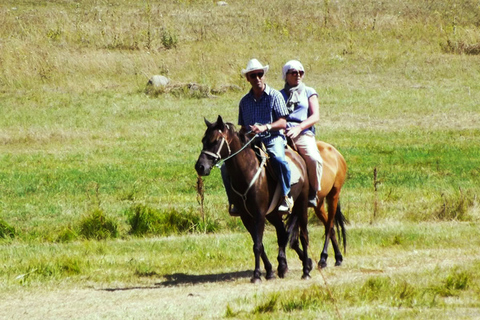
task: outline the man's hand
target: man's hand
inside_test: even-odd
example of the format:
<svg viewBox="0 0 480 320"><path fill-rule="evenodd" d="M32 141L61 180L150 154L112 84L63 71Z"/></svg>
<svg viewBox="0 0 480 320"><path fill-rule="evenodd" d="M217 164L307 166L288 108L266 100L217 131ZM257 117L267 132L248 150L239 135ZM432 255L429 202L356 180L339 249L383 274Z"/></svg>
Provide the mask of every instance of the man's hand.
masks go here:
<svg viewBox="0 0 480 320"><path fill-rule="evenodd" d="M256 125L250 125L250 129L253 133L257 134L258 133L262 133L268 131L268 129L266 125L258 124L254 124Z"/></svg>

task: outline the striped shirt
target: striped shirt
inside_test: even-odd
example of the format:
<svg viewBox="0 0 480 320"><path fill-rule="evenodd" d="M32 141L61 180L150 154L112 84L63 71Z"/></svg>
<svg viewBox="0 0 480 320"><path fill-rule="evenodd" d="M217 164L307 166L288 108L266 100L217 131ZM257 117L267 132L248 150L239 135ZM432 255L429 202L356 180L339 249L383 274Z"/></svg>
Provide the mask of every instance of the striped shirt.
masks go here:
<svg viewBox="0 0 480 320"><path fill-rule="evenodd" d="M281 93L265 84L265 89L262 95L259 99L255 99L252 89L241 99L239 105L239 111L238 124L248 129L250 125L253 125L257 123L262 124L270 124L281 118L287 117L289 113L285 103L285 101ZM279 138L284 139L283 130L281 131L272 131L270 137L266 137L265 143L271 142L271 140Z"/></svg>

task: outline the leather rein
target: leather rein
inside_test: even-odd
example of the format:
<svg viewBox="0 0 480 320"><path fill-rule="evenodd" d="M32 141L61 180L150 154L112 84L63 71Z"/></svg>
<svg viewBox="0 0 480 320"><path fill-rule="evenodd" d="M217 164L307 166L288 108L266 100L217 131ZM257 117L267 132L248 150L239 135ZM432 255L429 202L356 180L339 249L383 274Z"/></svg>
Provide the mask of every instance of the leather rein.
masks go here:
<svg viewBox="0 0 480 320"><path fill-rule="evenodd" d="M222 163L218 163L221 159L224 162L234 157L242 151L259 136L259 134L255 134L255 136L248 141L244 146L234 153L232 155L231 151L230 144L227 139L227 138L224 133L220 130L217 131L222 135L222 139L218 148L216 152L215 153L207 150L202 150L201 153L203 153L212 157L215 159L215 166L219 168L221 167ZM220 153L225 143L228 149L228 155L227 157L222 159L222 157ZM227 128L228 130L228 125Z"/></svg>
<svg viewBox="0 0 480 320"><path fill-rule="evenodd" d="M252 138L243 146L239 150L232 154L231 151L230 144L227 139L224 133L220 130L218 130L222 137L219 147L215 153L207 150L202 150L201 152L214 158L215 164L216 167L221 168L222 164L217 162L221 160L224 162L234 157L242 151L260 135L257 134ZM247 207L247 195L250 190L260 175L263 167L267 160L267 157L262 157L262 161L259 166L254 176L246 190L243 194L235 190L231 181L230 182L231 189L239 196L242 198L244 205L245 209L249 215L253 217L253 216L249 211ZM228 149L228 155L226 158L222 159L220 153L225 143Z"/></svg>

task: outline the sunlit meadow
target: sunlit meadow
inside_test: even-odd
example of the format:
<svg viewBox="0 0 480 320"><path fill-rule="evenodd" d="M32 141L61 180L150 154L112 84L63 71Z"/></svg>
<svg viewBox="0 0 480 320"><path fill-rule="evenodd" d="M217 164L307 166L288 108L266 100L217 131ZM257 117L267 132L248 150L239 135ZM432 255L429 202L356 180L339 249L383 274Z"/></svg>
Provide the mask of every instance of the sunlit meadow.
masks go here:
<svg viewBox="0 0 480 320"><path fill-rule="evenodd" d="M288 295L231 301L222 311L222 316L270 318L294 317L315 318L315 310L335 318L340 312L347 318L411 318L420 310L427 310L428 317L435 318L442 311L468 307L478 311L479 297L478 241L480 157L480 4L476 0L408 1L226 1L165 0L3 1L0 6L0 274L2 295L26 288L122 284L139 285L175 272L201 274L241 271L254 266L250 240L240 221L228 216L225 196L218 170L203 179L203 203L197 193L197 176L193 167L200 151L205 119L214 120L219 114L235 124L239 100L249 87L239 72L253 56L271 67L266 82L278 89L282 88L281 67L289 59L299 59L306 68L305 83L319 92L321 120L316 126L318 138L335 145L346 158L350 171L340 200L350 224L350 252L346 255L344 271L328 274L339 287L332 293L346 302L337 313L327 291L294 291L307 300ZM162 226L148 227L140 238L131 222L146 219L161 220L171 216L173 232ZM312 249L316 256L321 244L322 230L312 218ZM152 88L146 85L152 75L164 75L171 80L166 88ZM97 218L103 230L91 238L92 218ZM364 275L351 283L342 281L348 272ZM274 257L274 235L270 229L266 240ZM405 258L368 261L374 255L389 257L395 254ZM425 270L411 262L425 260ZM445 249L445 265L437 261ZM141 252L142 259L132 258L132 252ZM411 256L416 249L427 257ZM389 269L399 270L393 274L381 275ZM385 298L371 296L377 289ZM188 258L178 256L178 252L189 252ZM417 284L411 277L426 278ZM458 306L446 297L457 297ZM408 309L397 313L400 304ZM457 256L469 256L464 263ZM173 246L169 237L180 241Z"/></svg>

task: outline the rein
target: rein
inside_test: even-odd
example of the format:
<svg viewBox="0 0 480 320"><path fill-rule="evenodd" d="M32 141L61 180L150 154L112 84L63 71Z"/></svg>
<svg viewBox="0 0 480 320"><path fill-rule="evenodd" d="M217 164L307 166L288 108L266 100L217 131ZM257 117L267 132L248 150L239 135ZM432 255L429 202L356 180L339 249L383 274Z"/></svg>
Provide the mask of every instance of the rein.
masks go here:
<svg viewBox="0 0 480 320"><path fill-rule="evenodd" d="M260 135L258 133L253 137L243 146L239 150L232 154L231 151L229 143L224 133L220 130L218 130L222 136L222 139L219 147L216 153L205 150L202 150L201 153L207 154L215 159L215 167L220 168L224 162L234 157L242 151ZM227 146L229 155L226 158L222 159L220 153L225 143L225 141ZM220 163L217 162L221 160L223 160L224 161Z"/></svg>
<svg viewBox="0 0 480 320"><path fill-rule="evenodd" d="M259 166L255 175L251 181L244 194L242 194L236 190L233 186L232 182L230 182L231 189L238 195L242 198L244 205L245 209L250 216L253 217L253 216L249 211L247 207L247 194L258 178L262 171L262 167L263 167L267 159L268 158L264 157L263 156L261 164Z"/></svg>
<svg viewBox="0 0 480 320"><path fill-rule="evenodd" d="M236 156L241 152L260 135L259 133L255 134L246 144L242 146L239 150L232 154L231 151L230 145L224 133L220 129L219 131L222 137L219 147L215 153L207 150L202 150L201 152L214 158L216 163L215 164L216 168L221 168L222 164L226 161ZM252 217L254 216L250 212L247 207L247 195L250 190L260 175L263 167L268 158L262 156L262 161L259 166L254 176L246 190L243 194L237 191L233 186L232 182L230 182L231 189L239 196L242 198L246 212ZM222 159L220 153L225 143L225 141L228 149L228 155L226 158ZM220 160L223 160L223 161L219 163Z"/></svg>

